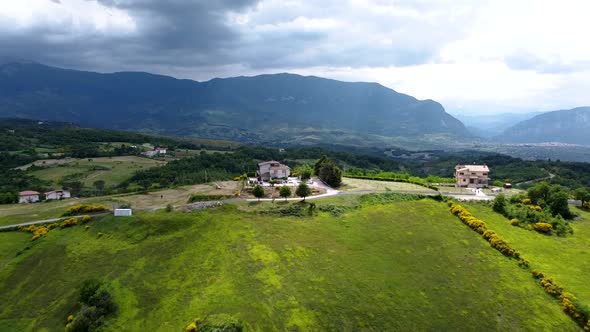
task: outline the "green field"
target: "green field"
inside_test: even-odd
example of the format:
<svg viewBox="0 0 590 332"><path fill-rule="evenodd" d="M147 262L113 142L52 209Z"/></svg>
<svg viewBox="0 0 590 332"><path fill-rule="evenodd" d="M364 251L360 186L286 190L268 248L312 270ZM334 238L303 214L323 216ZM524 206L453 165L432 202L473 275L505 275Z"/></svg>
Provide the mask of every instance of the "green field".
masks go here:
<svg viewBox="0 0 590 332"><path fill-rule="evenodd" d="M26 233L0 233L0 331L63 331L67 316L74 311L77 293L83 279L98 277L108 281L119 308L118 314L107 321L105 331L179 331L194 318L226 314L239 319L248 331L288 330L299 331L329 330L404 331L575 331L579 328L562 311L554 299L544 293L527 271L494 250L480 237L450 214L445 204L427 200L379 204L349 195L316 201L317 206L342 203L356 207L336 217L324 211L313 217L282 217L263 213L270 205L246 204L226 206L212 210L188 213L142 212L131 218L106 217L101 221L92 223L88 230L81 226L60 230L52 230L46 237L31 243ZM32 247L16 256L26 246ZM529 254L525 248L520 248L524 255Z"/></svg>
<svg viewBox="0 0 590 332"><path fill-rule="evenodd" d="M582 215L579 219L573 222L574 235L566 237L549 236L533 231L529 231L522 228L511 226L509 221L503 216L492 211L490 207L479 204L470 204L465 206L477 217L485 221L489 228L493 230L522 253L525 258L530 261L532 270L537 270L551 277L567 291L573 293L584 304L590 308L590 286L587 281L587 277L590 276L590 213L579 210L573 210Z"/></svg>
<svg viewBox="0 0 590 332"><path fill-rule="evenodd" d="M66 176L70 176L78 174L75 179L83 182L85 187L92 188L94 182L98 180L104 180L106 187L112 187L131 177L136 171L158 166L164 164L163 162L151 159L133 156L125 156L121 157L107 157L83 159L75 159L63 164L56 164L46 163L47 168L30 172L30 174L43 180L49 181L55 188L60 187L59 182Z"/></svg>

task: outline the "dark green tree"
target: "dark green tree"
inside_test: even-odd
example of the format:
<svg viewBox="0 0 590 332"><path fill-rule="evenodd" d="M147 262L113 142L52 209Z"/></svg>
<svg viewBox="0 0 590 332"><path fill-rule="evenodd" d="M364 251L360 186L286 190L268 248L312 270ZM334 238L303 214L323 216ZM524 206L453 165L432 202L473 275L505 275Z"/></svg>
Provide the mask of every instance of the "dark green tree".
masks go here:
<svg viewBox="0 0 590 332"><path fill-rule="evenodd" d="M264 197L265 193L265 192L262 186L258 185L256 185L253 189L253 194L257 199L258 197L258 201L260 201L260 198Z"/></svg>
<svg viewBox="0 0 590 332"><path fill-rule="evenodd" d="M330 160L329 159L326 155L322 155L320 159L314 164L314 174L318 176L319 176L321 166L326 162Z"/></svg>
<svg viewBox="0 0 590 332"><path fill-rule="evenodd" d="M291 188L288 186L282 186L279 193L281 197L285 198L285 201L288 200L286 199L292 195Z"/></svg>
<svg viewBox="0 0 590 332"><path fill-rule="evenodd" d="M506 199L504 194L498 194L495 198L493 202L493 210L501 214L504 214L506 210Z"/></svg>
<svg viewBox="0 0 590 332"><path fill-rule="evenodd" d="M556 190L556 191L552 193L547 203L551 212L553 216L560 215L564 218L568 219L572 218L572 214L569 209L568 202L568 195L564 191L560 190Z"/></svg>
<svg viewBox="0 0 590 332"><path fill-rule="evenodd" d="M342 172L332 161L328 161L321 165L319 172L319 178L327 184L332 187L339 187L342 182Z"/></svg>
<svg viewBox="0 0 590 332"><path fill-rule="evenodd" d="M300 183L296 190L296 195L303 198L303 201L305 201L305 198L310 195L311 195L312 192L308 185L306 183L302 182L303 183Z"/></svg>

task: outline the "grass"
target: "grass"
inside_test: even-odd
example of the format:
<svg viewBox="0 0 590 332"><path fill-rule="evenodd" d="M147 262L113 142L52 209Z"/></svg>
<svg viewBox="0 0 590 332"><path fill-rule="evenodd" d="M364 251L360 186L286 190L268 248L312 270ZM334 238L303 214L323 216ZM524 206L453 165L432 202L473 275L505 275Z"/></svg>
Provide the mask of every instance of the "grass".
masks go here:
<svg viewBox="0 0 590 332"><path fill-rule="evenodd" d="M38 170L29 173L43 180L49 181L56 188L60 187L59 182L63 177L79 174L76 179L82 181L87 188L92 188L94 181L101 180L105 181L106 187L112 187L131 177L136 171L158 166L163 164L163 162L151 159L132 156L124 156L120 157L107 157L83 159L73 159L70 161L59 164L46 161L46 169Z"/></svg>
<svg viewBox="0 0 590 332"><path fill-rule="evenodd" d="M532 270L537 270L552 278L567 291L573 293L584 304L590 308L590 287L586 277L590 275L590 248L587 243L590 236L590 213L579 210L574 210L582 216L573 223L574 235L566 237L549 236L510 225L510 221L501 215L494 212L490 207L480 204L468 204L464 205L477 217L485 221L491 229L497 232L500 236L519 250L526 259L530 261Z"/></svg>
<svg viewBox="0 0 590 332"><path fill-rule="evenodd" d="M89 230L79 227L51 231L47 237L34 242L31 249L11 259L0 271L0 330L18 326L18 331L63 331L67 315L72 313L79 287L86 278L97 277L108 280L120 309L118 315L108 321L105 331L179 331L194 318L212 315L227 314L242 321L247 330L362 330L385 331L445 330L576 331L577 327L531 278L529 273L498 253L450 214L446 205L430 200L364 205L337 218L325 212L313 217L280 217L242 211L233 205L192 213L141 212L130 218L105 217L102 221L92 222ZM358 197L332 197L329 201L319 200L315 204L354 204ZM18 250L19 240L25 246L21 233L4 233L5 238Z"/></svg>

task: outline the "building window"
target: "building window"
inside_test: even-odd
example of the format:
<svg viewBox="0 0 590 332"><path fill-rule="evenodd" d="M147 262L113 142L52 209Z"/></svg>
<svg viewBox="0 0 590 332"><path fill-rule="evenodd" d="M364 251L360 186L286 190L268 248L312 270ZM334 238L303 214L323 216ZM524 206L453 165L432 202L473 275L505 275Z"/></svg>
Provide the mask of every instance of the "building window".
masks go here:
<svg viewBox="0 0 590 332"><path fill-rule="evenodd" d="M464 175L464 173L462 172L460 173L458 174L460 175Z"/></svg>

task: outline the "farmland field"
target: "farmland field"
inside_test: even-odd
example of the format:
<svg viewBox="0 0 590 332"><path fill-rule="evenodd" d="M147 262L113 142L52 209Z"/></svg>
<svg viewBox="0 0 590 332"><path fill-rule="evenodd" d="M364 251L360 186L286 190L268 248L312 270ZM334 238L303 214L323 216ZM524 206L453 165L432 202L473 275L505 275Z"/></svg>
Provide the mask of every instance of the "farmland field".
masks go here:
<svg viewBox="0 0 590 332"><path fill-rule="evenodd" d="M371 191L382 192L388 190L397 192L420 193L436 193L436 191L425 187L409 183L373 180L363 179L347 178L343 178L344 190L365 191Z"/></svg>
<svg viewBox="0 0 590 332"><path fill-rule="evenodd" d="M0 205L0 226L38 220L55 218L61 216L69 206L82 203L87 204L103 204L110 208L114 205L121 204L127 204L136 209L159 209L164 208L168 204L175 206L186 204L189 197L193 194L208 195L233 195L237 187L237 182L231 181L221 181L217 182L222 189L218 189L212 184L204 184L189 186L185 186L141 194L117 195L75 199L69 199L58 201L46 201L42 203L28 204L9 204Z"/></svg>
<svg viewBox="0 0 590 332"><path fill-rule="evenodd" d="M124 156L120 157L107 157L83 159L70 159L70 161L65 161L56 162L46 161L47 168L30 172L30 174L43 180L50 181L56 188L59 187L59 181L66 176L79 175L74 178L83 182L85 187L92 188L94 181L101 180L105 181L105 185L108 187L116 185L129 178L136 171L158 166L163 165L164 162L151 159L132 156Z"/></svg>
<svg viewBox="0 0 590 332"><path fill-rule="evenodd" d="M0 306L0 330L37 331L63 331L67 316L72 313L80 285L85 279L97 277L107 281L119 308L118 314L106 321L105 331L180 331L195 318L228 315L242 322L246 330L357 330L540 331L575 331L579 328L534 281L528 272L494 250L480 237L450 214L446 205L432 200L407 201L384 204L348 195L315 201L319 206L341 202L358 208L346 209L340 216L321 211L317 216L286 217L255 211L240 211L234 204L211 210L189 213L143 212L129 218L106 217L101 221L91 223L88 230L81 226L51 231L46 237L33 242L24 238L22 233L1 233L0 302L12 304ZM32 247L18 255L24 245ZM300 203L283 205L292 208Z"/></svg>

